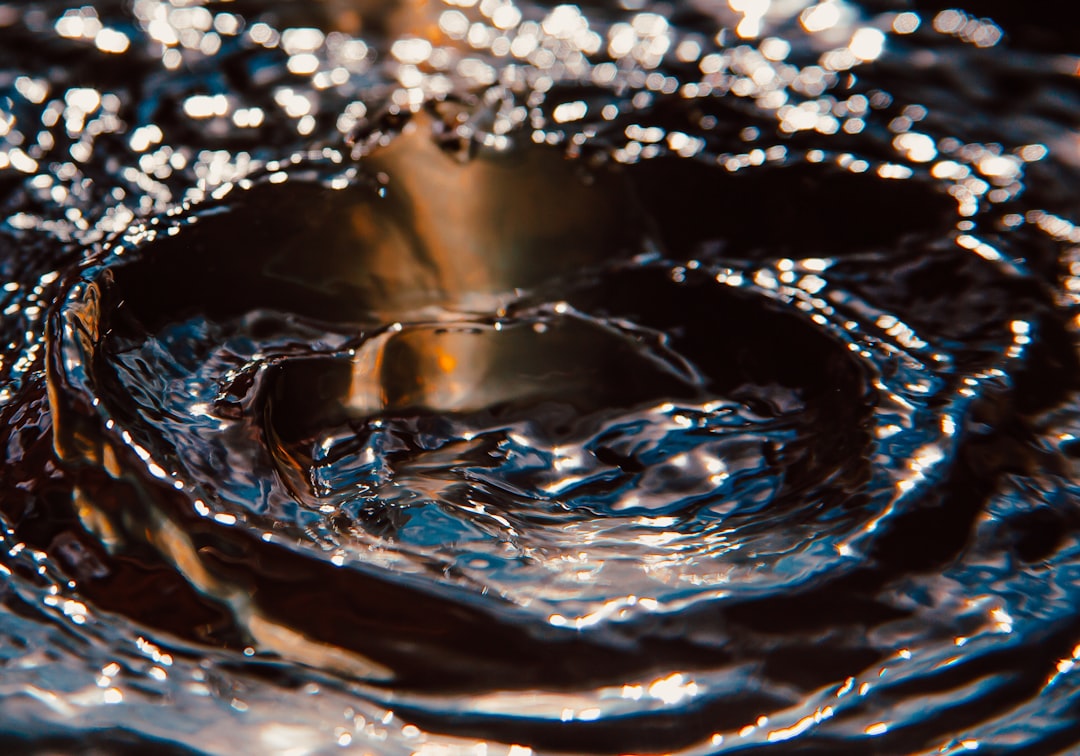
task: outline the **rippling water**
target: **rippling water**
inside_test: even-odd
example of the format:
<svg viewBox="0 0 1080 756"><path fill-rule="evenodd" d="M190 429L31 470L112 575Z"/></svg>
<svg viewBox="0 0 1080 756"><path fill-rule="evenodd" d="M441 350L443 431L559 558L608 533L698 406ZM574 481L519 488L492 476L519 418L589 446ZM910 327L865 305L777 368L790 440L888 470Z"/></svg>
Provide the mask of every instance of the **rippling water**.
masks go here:
<svg viewBox="0 0 1080 756"><path fill-rule="evenodd" d="M551 753L1050 753L1079 743L1080 405L1076 351L1080 289L1080 68L1076 11L997 4L998 21L933 2L744 0L557 6L496 0L408 3L137 0L79 7L57 2L0 5L0 254L3 355L0 359L0 539L0 731L5 752L505 754Z"/></svg>

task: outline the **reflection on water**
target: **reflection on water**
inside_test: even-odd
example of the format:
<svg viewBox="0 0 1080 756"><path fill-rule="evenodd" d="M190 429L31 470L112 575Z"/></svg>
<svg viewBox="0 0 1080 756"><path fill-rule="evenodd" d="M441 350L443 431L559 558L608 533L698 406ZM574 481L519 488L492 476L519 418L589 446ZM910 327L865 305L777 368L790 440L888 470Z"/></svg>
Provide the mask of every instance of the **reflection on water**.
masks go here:
<svg viewBox="0 0 1080 756"><path fill-rule="evenodd" d="M0 550L0 739L14 751L482 754L666 752L932 753L1068 751L1080 738L1076 722L1078 514L1076 312L1080 287L1078 71L1069 13L1042 19L1004 4L998 19L932 2L769 0L571 6L491 0L412 3L135 0L80 6L51 2L0 5L0 268L2 275Z"/></svg>

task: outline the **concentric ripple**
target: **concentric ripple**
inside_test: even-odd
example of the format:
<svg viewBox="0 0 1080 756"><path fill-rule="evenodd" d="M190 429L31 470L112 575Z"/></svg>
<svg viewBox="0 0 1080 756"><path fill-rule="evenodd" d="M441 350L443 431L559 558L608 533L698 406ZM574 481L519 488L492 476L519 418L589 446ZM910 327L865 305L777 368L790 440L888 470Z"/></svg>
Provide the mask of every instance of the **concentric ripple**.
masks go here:
<svg viewBox="0 0 1080 756"><path fill-rule="evenodd" d="M139 0L126 7L0 9L0 251L10 352L0 364L4 592L0 593L0 730L19 750L190 748L200 752L567 753L863 753L1050 752L1075 746L1080 625L1075 618L1077 548L1076 273L1075 58L1008 45L997 23L961 10L845 2L737 2L600 10L493 2L371 7L356 3L222 5ZM1032 46L1028 25L1011 43Z"/></svg>
<svg viewBox="0 0 1080 756"><path fill-rule="evenodd" d="M244 314L224 314L216 291L205 300L175 301L166 290L194 293L170 269L168 257L202 249L208 258L225 258L220 225L240 225L256 205L246 197L171 221L161 240L124 253L119 264L94 269L73 294L68 337L58 342L68 364L99 366L93 374L66 386L97 398L114 443L135 444L157 465L165 488L191 490L204 516L237 519L289 541L317 545L325 558L470 584L545 617L576 616L581 623L610 603L642 596L657 604L775 586L780 573L798 583L839 557L828 540L806 555L802 546L827 532L851 535L888 505L892 480L873 481L865 461L874 431L866 425L878 392L870 384L880 368L855 356L846 339L819 334L808 314L751 291L729 269L699 263L691 270L656 260L594 272L586 282L556 287L565 299L544 302L542 293L505 305L486 319L444 312L442 321L364 325L357 294L342 292L345 323L314 320L335 305L324 295L310 298L321 311L302 312L303 293L277 291L277 270L298 268L287 255L308 253L257 242L251 247L272 261L263 274L258 259L232 261L240 271L225 280L248 295ZM791 570L760 570L760 559L783 560L794 550ZM877 357L895 373L899 357L878 346ZM87 328L105 336L90 346L76 334ZM274 237L307 237L277 225ZM289 222L307 224L302 211ZM766 338L776 349L761 354Z"/></svg>

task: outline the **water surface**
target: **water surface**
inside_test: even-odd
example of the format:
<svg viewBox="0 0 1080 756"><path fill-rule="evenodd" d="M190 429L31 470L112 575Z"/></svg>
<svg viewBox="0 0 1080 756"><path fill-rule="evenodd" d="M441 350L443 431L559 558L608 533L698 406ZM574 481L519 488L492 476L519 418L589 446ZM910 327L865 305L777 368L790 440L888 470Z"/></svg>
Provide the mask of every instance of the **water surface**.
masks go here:
<svg viewBox="0 0 1080 756"><path fill-rule="evenodd" d="M1 516L0 721L5 747L16 752L396 753L1053 753L1076 747L1077 729L1077 465L1078 87L1072 11L1038 17L1001 6L996 20L931 3L776 0L573 7L488 1L416 6L140 0L81 7L49 2L0 6L0 258L5 349L0 367Z"/></svg>

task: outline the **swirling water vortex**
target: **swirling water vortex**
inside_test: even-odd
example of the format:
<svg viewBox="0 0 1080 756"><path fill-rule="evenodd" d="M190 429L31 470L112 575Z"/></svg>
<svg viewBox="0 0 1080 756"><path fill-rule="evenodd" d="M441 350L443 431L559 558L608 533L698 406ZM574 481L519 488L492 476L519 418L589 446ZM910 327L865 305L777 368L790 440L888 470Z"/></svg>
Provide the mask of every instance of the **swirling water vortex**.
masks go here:
<svg viewBox="0 0 1080 756"><path fill-rule="evenodd" d="M4 267L2 573L0 724L8 751L496 753L733 752L867 753L1058 752L1078 741L1076 721L1076 299L1077 57L1042 25L1002 27L972 12L901 3L742 1L606 8L461 2L421 5L133 2L74 7L52 2L0 6L0 262Z"/></svg>

